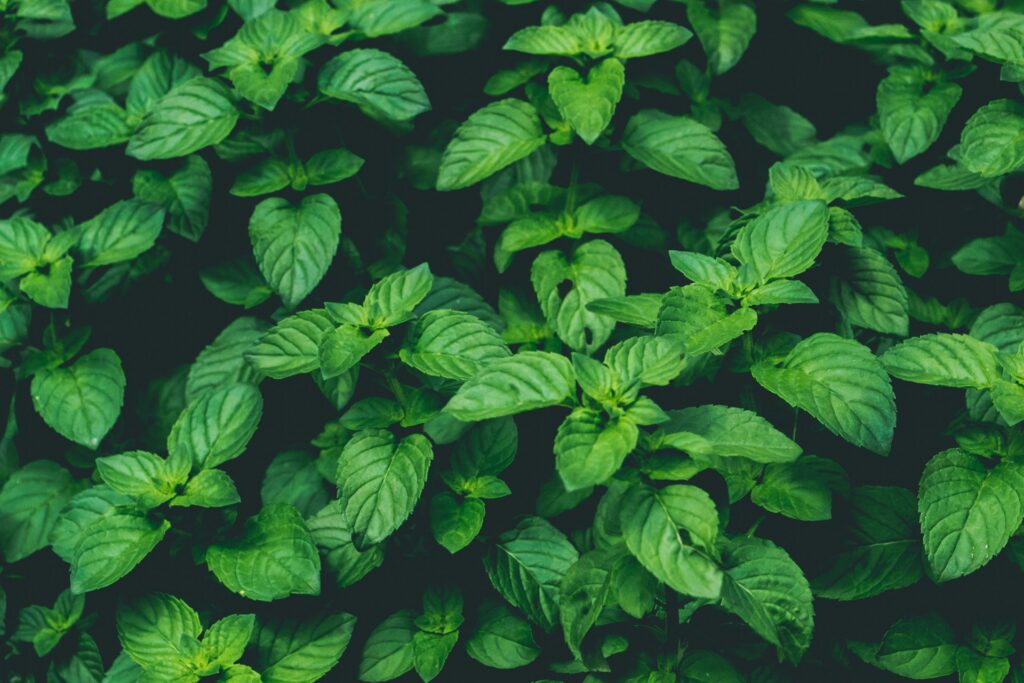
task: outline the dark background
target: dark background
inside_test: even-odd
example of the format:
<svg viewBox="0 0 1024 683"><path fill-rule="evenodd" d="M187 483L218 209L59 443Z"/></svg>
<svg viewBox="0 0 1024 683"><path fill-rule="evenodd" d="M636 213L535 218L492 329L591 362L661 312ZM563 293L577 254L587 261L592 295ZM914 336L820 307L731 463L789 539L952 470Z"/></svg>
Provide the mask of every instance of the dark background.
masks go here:
<svg viewBox="0 0 1024 683"><path fill-rule="evenodd" d="M538 22L542 4L515 7L486 3L490 29L481 47L471 54L417 59L396 40L374 43L401 56L421 78L435 107L405 136L372 123L352 106L332 104L305 109L289 100L265 117L266 128L297 127L300 155L340 143L368 160L357 178L321 190L335 197L343 213L343 232L368 263L381 255L378 238L395 225L389 195L399 195L408 207L406 266L428 260L434 273L462 278L495 303L499 286L527 285L528 257L499 279L487 263L477 278L456 268L451 251L473 226L480 204L476 188L446 194L415 190L395 173L407 144L425 144L488 101L481 88L493 71L515 60L499 47L515 29ZM218 301L203 289L197 274L204 267L250 252L246 226L256 199L231 197L226 191L238 169L203 151L213 170L214 196L208 231L197 245L167 233L162 241L173 254L165 268L98 305L72 299L70 323L93 327L89 347L110 346L121 356L128 380L125 411L100 454L140 447L144 429L138 410L148 383L191 361L241 310ZM462 642L471 632L476 604L494 594L481 565L483 541L451 557L433 541L422 504L388 545L385 564L352 588L338 591L325 571L322 597L296 597L268 606L232 596L170 536L137 568L113 587L86 595L87 613L99 615L92 633L108 665L118 650L112 618L117 601L140 591L172 592L203 612L305 613L327 607L359 616L353 643L328 680L354 680L363 642L374 625L396 609L418 607L425 584L453 578L465 592L467 612ZM740 64L713 82L712 95L734 101L749 91L794 108L816 124L821 140L875 115L875 89L885 70L863 52L831 43L785 18L783 2L758 5L758 33ZM933 150L896 169L877 169L885 181L909 198L854 210L863 225L915 233L932 257L932 269L919 281L903 276L913 290L945 300L962 295L978 308L1011 299L1003 278L971 278L942 265L949 252L973 237L1002 233L1006 216L973 193L946 193L913 187L912 178L941 160L972 112L994 97L1018 95L993 66L981 63ZM847 639L877 640L890 622L910 614L937 609L961 629L983 615L1016 615L1023 606L1019 569L1000 557L975 574L940 587L925 580L914 587L851 604L817 600L814 641L796 680L897 681L852 659L847 670L832 657ZM737 162L740 190L720 193L647 171L622 173L619 154L584 148L577 140L572 151L581 170L581 179L638 199L676 247L675 226L683 220L699 225L717 208L755 204L763 195L767 167L777 159L753 142L739 124L727 121L719 133ZM963 410L962 392L896 382L898 425L891 455L885 459L845 444L801 413L797 437L806 452L837 459L856 484L892 484L914 489L926 460L954 444L945 427ZM262 423L246 454L225 466L243 494L239 520L258 510L260 481L273 455L289 447L304 447L336 414L306 376L261 384L265 405ZM540 484L552 474L551 442L563 415L554 410L518 416L520 447L515 464L504 474L514 495L488 503L484 542L532 512ZM103 51L160 31L159 42L202 65L196 55L230 37L238 22L233 17L202 43L177 23L156 19L144 8L106 25L89 16L89 5L75 3L78 30L59 44ZM80 222L130 193L130 175L139 165L117 148L69 156L99 167L111 182L89 184L71 197L54 199L37 192L27 204L46 223L70 215ZM793 412L744 376L722 371L714 381L658 391L656 398L666 409L715 402L737 405L739 394L754 391L761 413L786 432L793 423ZM8 634L15 628L17 609L30 603L50 604L66 582L67 567L47 550L5 570L3 581L9 596ZM842 522L801 523L767 515L759 534L784 546L810 576L829 562ZM567 658L560 632L538 634L543 654L532 666L507 673L481 667L457 647L437 681L529 681L539 678L580 679L546 673L549 663ZM61 459L68 446L32 412L27 382L14 383L9 370L0 375L0 401L17 394L20 457ZM664 254L618 244L628 265L629 292L662 291L682 281ZM734 619L707 607L680 631L692 646L727 651L751 640ZM802 334L835 329L835 312L826 304L788 308L770 316L770 326ZM371 281L339 253L329 274L303 305L342 299ZM628 70L669 71L681 56L703 65L700 43L695 39L674 53L630 63ZM588 527L598 495L556 521L564 531ZM873 23L901 20L897 3L857 3ZM734 506L729 532L742 532L761 515L746 501ZM16 120L10 101L0 114L5 130L38 130L53 114L25 123ZM643 104L685 114L688 102L644 91ZM686 23L683 6L661 1L650 16ZM38 64L52 45L25 41L26 65ZM805 278L820 295L827 294L829 271L821 267ZM699 482L724 503L725 485L717 475L701 475ZM617 136L637 102L623 100L616 117ZM201 533L204 521L184 514L177 529ZM37 309L31 338L37 342L49 316ZM276 306L273 299L251 313L268 317ZM556 170L556 182L565 182L569 170L564 162ZM445 462L449 448L438 447L435 469ZM431 480L423 499L440 489ZM931 330L915 322L912 335ZM640 17L622 8L626 21ZM314 59L334 54L326 47ZM492 244L497 231L484 232Z"/></svg>

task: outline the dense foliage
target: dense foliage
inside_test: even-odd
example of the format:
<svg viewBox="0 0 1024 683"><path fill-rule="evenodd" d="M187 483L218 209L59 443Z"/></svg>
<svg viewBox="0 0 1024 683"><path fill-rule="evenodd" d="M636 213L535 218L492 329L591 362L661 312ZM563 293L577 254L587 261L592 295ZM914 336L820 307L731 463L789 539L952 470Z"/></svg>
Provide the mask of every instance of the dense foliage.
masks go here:
<svg viewBox="0 0 1024 683"><path fill-rule="evenodd" d="M548 3L516 0L0 0L0 677L2 681L303 683L316 680L713 683L943 679L973 683L1024 682L1017 630L1024 559L1024 258L1024 2L1017 0L788 1L682 0Z"/></svg>

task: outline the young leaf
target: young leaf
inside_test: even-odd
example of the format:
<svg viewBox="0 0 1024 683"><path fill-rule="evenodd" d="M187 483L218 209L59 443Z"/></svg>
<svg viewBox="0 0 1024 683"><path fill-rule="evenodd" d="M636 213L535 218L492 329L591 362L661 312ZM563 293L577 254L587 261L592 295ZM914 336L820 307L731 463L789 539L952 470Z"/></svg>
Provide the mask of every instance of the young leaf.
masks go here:
<svg viewBox="0 0 1024 683"><path fill-rule="evenodd" d="M549 92L559 111L585 143L592 145L609 125L621 96L625 81L625 68L620 60L613 58L607 58L591 68L585 82L577 71L569 67L559 66L552 70L548 78Z"/></svg>
<svg viewBox="0 0 1024 683"><path fill-rule="evenodd" d="M190 460L195 468L204 469L212 468L237 457L242 453L255 432L262 413L263 401L258 389L249 384L237 383L208 391L187 406L173 426L167 442L168 451L172 457L182 457Z"/></svg>

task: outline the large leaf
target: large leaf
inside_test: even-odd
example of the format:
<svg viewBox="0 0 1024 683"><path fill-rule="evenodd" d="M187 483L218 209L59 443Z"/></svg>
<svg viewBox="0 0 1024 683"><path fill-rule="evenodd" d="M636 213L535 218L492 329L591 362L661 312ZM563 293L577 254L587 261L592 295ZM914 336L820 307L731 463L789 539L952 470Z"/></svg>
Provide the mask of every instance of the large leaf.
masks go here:
<svg viewBox="0 0 1024 683"><path fill-rule="evenodd" d="M394 56L377 49L355 49L345 51L325 64L318 76L319 89L325 95L357 104L376 117L398 121L408 120L430 109L430 103L421 84L413 72Z"/></svg>
<svg viewBox="0 0 1024 683"><path fill-rule="evenodd" d="M811 590L800 568L785 551L769 541L753 538L740 538L729 541L723 552L723 565L725 576L722 587L722 605L739 616L759 635L778 647L780 655L794 664L798 662L810 644L813 627L813 610Z"/></svg>
<svg viewBox="0 0 1024 683"><path fill-rule="evenodd" d="M992 386L1000 376L997 349L990 344L962 334L937 333L911 338L889 349L882 357L882 361L889 373L900 379L917 383L964 388L986 388Z"/></svg>
<svg viewBox="0 0 1024 683"><path fill-rule="evenodd" d="M560 112L584 142L593 144L610 123L621 96L625 81L625 68L619 59L607 58L590 69L585 80L576 70L563 66L554 68L548 76L549 92Z"/></svg>
<svg viewBox="0 0 1024 683"><path fill-rule="evenodd" d="M336 202L326 194L305 196L296 207L283 198L273 198L262 201L256 207L249 221L249 232L254 254L261 273L288 308L293 308L309 294L325 275L338 248L341 230L341 214Z"/></svg>
<svg viewBox="0 0 1024 683"><path fill-rule="evenodd" d="M42 370L33 377L31 389L35 409L46 423L65 438L95 450L117 420L123 403L126 380L117 354L109 349L97 349L79 358L67 367Z"/></svg>
<svg viewBox="0 0 1024 683"><path fill-rule="evenodd" d="M742 227L731 247L732 254L762 283L772 279L787 278L800 274L812 266L828 237L828 210L824 202L819 199L781 204L771 208Z"/></svg>
<svg viewBox="0 0 1024 683"><path fill-rule="evenodd" d="M529 517L520 522L515 528L501 535L485 560L485 568L492 583L501 595L548 632L557 624L560 586L566 573L579 557L577 551L563 534L545 520L535 517Z"/></svg>
<svg viewBox="0 0 1024 683"><path fill-rule="evenodd" d="M721 405L707 405L668 412L670 420L659 426L662 443L698 456L741 456L757 462L768 463L781 463L793 461L803 452L799 445L787 437L762 417L749 410Z"/></svg>
<svg viewBox="0 0 1024 683"><path fill-rule="evenodd" d="M433 453L430 442L421 434L413 434L396 444L392 433L381 429L369 429L357 433L345 446L338 459L337 481L340 497L355 534L357 546L363 547L380 542L396 530L411 514L424 488Z"/></svg>
<svg viewBox="0 0 1024 683"><path fill-rule="evenodd" d="M851 324L884 333L902 336L907 336L909 328L909 302L907 293L897 271L881 253L869 248L848 247L845 253L845 261L841 277L834 282L832 296L837 308Z"/></svg>
<svg viewBox="0 0 1024 683"><path fill-rule="evenodd" d="M141 160L162 159L185 156L208 146L219 143L233 130L239 115L232 98L226 87L214 79L203 77L196 77L181 83L156 102L129 140L127 154Z"/></svg>
<svg viewBox="0 0 1024 683"><path fill-rule="evenodd" d="M743 0L725 0L717 3L717 9L710 9L706 0L687 0L687 15L704 49L711 72L716 75L723 74L737 64L745 52L756 31L757 19L753 3Z"/></svg>
<svg viewBox="0 0 1024 683"><path fill-rule="evenodd" d="M299 513L290 505L278 503L266 507L246 522L243 534L234 541L211 546L207 553L207 564L216 577L230 590L252 600L271 601L295 594L316 595L320 593L320 558L313 540Z"/></svg>
<svg viewBox="0 0 1024 683"><path fill-rule="evenodd" d="M258 389L250 384L236 383L209 390L190 403L175 422L167 441L168 452L174 457L185 457L197 468L212 468L237 457L242 453L255 432L262 414L263 401Z"/></svg>
<svg viewBox="0 0 1024 683"><path fill-rule="evenodd" d="M967 122L961 134L959 162L968 170L984 177L999 176L1016 170L1024 164L1024 105L1010 100L1000 99L981 107Z"/></svg>
<svg viewBox="0 0 1024 683"><path fill-rule="evenodd" d="M532 105L518 99L505 99L490 104L471 115L459 128L445 150L440 163L436 186L439 191L455 190L470 186L492 175L503 168L529 155L546 141L537 112Z"/></svg>
<svg viewBox="0 0 1024 683"><path fill-rule="evenodd" d="M12 474L0 491L0 548L6 561L12 563L19 561L48 545L50 533L56 523L61 511L75 493L76 489L70 473L62 467L49 460L37 460L29 463Z"/></svg>
<svg viewBox="0 0 1024 683"><path fill-rule="evenodd" d="M793 406L803 409L837 435L853 444L882 455L889 452L896 420L896 407L891 383L879 359L866 347L855 341L829 333L818 333L799 342L778 365L764 362L755 365L751 370L757 382Z"/></svg>
<svg viewBox="0 0 1024 683"><path fill-rule="evenodd" d="M627 124L622 142L623 149L632 157L659 173L704 185L717 190L731 190L739 187L733 159L717 136L706 126L691 118L670 115L656 110L644 110L632 117Z"/></svg>
<svg viewBox="0 0 1024 683"><path fill-rule="evenodd" d="M450 379L465 380L477 375L491 362L509 357L511 353L499 334L489 325L472 314L452 310L443 309L430 311L418 319L406 339L405 346L400 352L401 359L407 364L426 374Z"/></svg>
<svg viewBox="0 0 1024 683"><path fill-rule="evenodd" d="M588 309L588 303L601 299L625 295L626 283L625 265L619 252L609 243L603 240L593 240L576 247L569 258L555 250L546 251L537 256L531 269L531 280L536 294L549 325L563 341L575 350L593 352L605 343L615 326L614 320ZM572 287L566 290L565 283L569 283Z"/></svg>
<svg viewBox="0 0 1024 683"><path fill-rule="evenodd" d="M1001 551L1024 518L1024 469L1015 462L1003 462L990 469L978 457L956 449L951 449L934 456L926 466L921 478L919 496L920 520L925 552L931 574L938 581L947 581L973 572L986 564Z"/></svg>
<svg viewBox="0 0 1024 683"><path fill-rule="evenodd" d="M952 109L960 99L962 88L954 83L931 83L925 80L921 69L903 67L892 69L887 77L880 82L877 92L877 104L882 133L898 162L903 163L927 150L938 138Z"/></svg>
<svg viewBox="0 0 1024 683"><path fill-rule="evenodd" d="M253 367L269 377L280 379L313 371L319 366L319 348L324 336L336 327L323 309L314 309L300 312L285 318L259 338L258 342L247 351L246 358Z"/></svg>
<svg viewBox="0 0 1024 683"><path fill-rule="evenodd" d="M476 629L466 643L466 651L468 655L485 666L501 669L511 669L528 665L539 656L540 650L536 643L529 623L515 614L502 603L490 602L482 605L478 616Z"/></svg>
<svg viewBox="0 0 1024 683"><path fill-rule="evenodd" d="M538 351L523 351L509 358L493 362L464 384L446 405L445 411L457 419L465 421L475 421L511 415L557 404L567 401L575 392L575 378L570 361L561 355Z"/></svg>
<svg viewBox="0 0 1024 683"><path fill-rule="evenodd" d="M643 484L633 484L627 493L620 506L622 534L630 551L644 567L675 591L698 598L717 599L722 588L723 575L721 570L706 552L714 543L718 530L718 514L708 494L695 486L677 485L656 489Z"/></svg>
<svg viewBox="0 0 1024 683"><path fill-rule="evenodd" d="M347 648L353 632L356 620L351 614L339 612L328 614L317 614L299 619L282 619L260 622L252 639L252 645L257 657L256 664L264 683L305 683L322 677L334 667Z"/></svg>

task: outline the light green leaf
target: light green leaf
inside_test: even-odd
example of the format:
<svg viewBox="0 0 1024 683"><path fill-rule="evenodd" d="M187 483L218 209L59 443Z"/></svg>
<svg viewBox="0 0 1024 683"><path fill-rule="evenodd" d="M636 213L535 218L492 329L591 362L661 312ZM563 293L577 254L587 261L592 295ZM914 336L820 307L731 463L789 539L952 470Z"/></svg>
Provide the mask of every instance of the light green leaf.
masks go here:
<svg viewBox="0 0 1024 683"><path fill-rule="evenodd" d="M362 358L389 336L389 332L385 329L375 330L367 336L360 328L353 325L341 325L331 332L324 335L321 341L319 351L319 364L324 379L330 379L338 376L356 367Z"/></svg>
<svg viewBox="0 0 1024 683"><path fill-rule="evenodd" d="M125 200L114 204L79 226L81 232L77 246L84 267L102 266L131 260L148 250L153 246L162 229L165 212L159 205L139 200Z"/></svg>
<svg viewBox="0 0 1024 683"><path fill-rule="evenodd" d="M428 683L439 675L447 659L457 642L458 638L458 632L443 634L430 633L420 630L413 635L414 667L421 680Z"/></svg>
<svg viewBox="0 0 1024 683"><path fill-rule="evenodd" d="M202 631L199 615L188 604L176 597L162 593L151 593L136 601L121 605L117 611L117 633L124 651L139 665L157 675L162 671L168 673L168 669L176 664L184 668L190 654L182 648L183 643L197 639Z"/></svg>
<svg viewBox="0 0 1024 683"><path fill-rule="evenodd" d="M460 420L470 422L505 416L558 404L568 400L575 392L575 379L570 361L561 355L538 351L523 351L509 358L491 363L480 373L465 383L445 407L445 411Z"/></svg>
<svg viewBox="0 0 1024 683"><path fill-rule="evenodd" d="M769 422L752 411L721 405L706 405L669 412L670 421L658 427L661 441L664 445L683 450L697 457L703 456L742 457L761 463L780 463L791 462L801 455L802 450L800 446L780 432Z"/></svg>
<svg viewBox="0 0 1024 683"><path fill-rule="evenodd" d="M827 333L817 333L799 342L778 365L764 362L753 365L752 374L758 383L793 406L803 409L834 433L853 444L881 455L887 454L890 448L896 419L896 409L892 387L883 365L868 348L855 341Z"/></svg>
<svg viewBox="0 0 1024 683"><path fill-rule="evenodd" d="M595 300L625 295L626 283L625 265L617 249L604 240L592 240L576 247L568 259L561 251L549 250L538 255L531 268L531 282L548 323L561 339L574 350L592 352L604 344L614 328L614 321L588 309L586 305ZM573 286L563 296L560 292L566 282Z"/></svg>
<svg viewBox="0 0 1024 683"><path fill-rule="evenodd" d="M187 507L192 506L208 508L214 508L223 507L239 503L241 499L233 480L227 473L216 469L206 469L197 473L188 480L183 491L170 501L170 506L175 507Z"/></svg>
<svg viewBox="0 0 1024 683"><path fill-rule="evenodd" d="M336 202L326 194L305 196L296 207L283 198L272 198L264 200L257 205L249 221L249 233L255 258L260 271L288 308L294 308L313 290L326 273L337 250L341 232L341 214Z"/></svg>
<svg viewBox="0 0 1024 683"><path fill-rule="evenodd" d="M694 356L715 351L754 328L758 319L756 311L748 307L741 307L728 313L724 298L703 285L694 284L679 288L674 288L662 297L655 334L676 336L682 340L688 355Z"/></svg>
<svg viewBox="0 0 1024 683"><path fill-rule="evenodd" d="M537 112L532 105L518 99L504 99L490 104L471 115L458 129L442 155L436 185L439 192L464 188L475 184L504 168L528 156L541 146L546 140Z"/></svg>
<svg viewBox="0 0 1024 683"><path fill-rule="evenodd" d="M374 329L389 327L402 323L412 317L412 313L431 290L433 283L433 277L427 263L423 263L413 268L397 271L386 276L374 284L366 296L363 304L369 326Z"/></svg>
<svg viewBox="0 0 1024 683"><path fill-rule="evenodd" d="M109 349L97 349L84 355L67 367L42 370L33 377L31 387L34 407L47 424L65 438L95 450L117 420L123 403L126 380L117 354Z"/></svg>
<svg viewBox="0 0 1024 683"><path fill-rule="evenodd" d="M143 451L131 451L119 454L96 459L96 468L101 479L113 490L136 499L141 507L148 509L154 508L174 497L177 486L185 483L188 475L188 467L175 469L164 459L154 454Z"/></svg>
<svg viewBox="0 0 1024 683"><path fill-rule="evenodd" d="M813 265L828 237L828 210L826 204L819 200L809 200L776 205L742 227L731 246L731 253L762 283L775 279L792 277L805 271Z"/></svg>
<svg viewBox="0 0 1024 683"><path fill-rule="evenodd" d="M993 177L1012 172L1024 165L1024 105L1005 99L1000 99L988 103L972 115L963 129L960 140L959 161L967 170L985 177Z"/></svg>
<svg viewBox="0 0 1024 683"><path fill-rule="evenodd" d="M555 437L553 450L556 457L556 468L567 491L571 492L601 484L618 471L626 456L635 448L639 433L636 425L627 418L619 418L608 422L598 411L587 408L577 408L561 424Z"/></svg>
<svg viewBox="0 0 1024 683"><path fill-rule="evenodd" d="M253 348L266 330L266 324L261 320L251 317L240 317L234 321L217 336L212 343L203 349L189 368L186 386L186 400L192 401L208 391L238 382L256 385L262 378L259 372L253 369L246 360L246 354Z"/></svg>
<svg viewBox="0 0 1024 683"><path fill-rule="evenodd" d="M1005 461L990 469L978 457L957 449L951 449L935 455L925 467L919 486L919 512L925 552L931 575L939 582L951 580L971 573L982 567L1001 551L1024 518L1024 472L1019 464Z"/></svg>
<svg viewBox="0 0 1024 683"><path fill-rule="evenodd" d="M340 498L351 523L357 546L363 547L380 542L400 527L412 512L422 493L433 454L431 444L423 435L413 434L395 444L394 435L383 429L369 429L357 433L344 447L338 461L337 480Z"/></svg>
<svg viewBox="0 0 1024 683"><path fill-rule="evenodd" d="M431 500L430 513L431 527L435 540L449 552L453 554L468 546L479 534L483 525L485 514L485 504L477 498L461 498L450 492L445 491L435 495Z"/></svg>
<svg viewBox="0 0 1024 683"><path fill-rule="evenodd" d="M615 55L622 59L628 59L648 56L673 50L683 45L692 37L692 33L680 25L665 21L651 20L646 20L630 23L618 30L615 39Z"/></svg>
<svg viewBox="0 0 1024 683"><path fill-rule="evenodd" d="M906 291L897 271L881 253L869 248L847 247L844 253L845 261L839 278L833 282L832 297L837 308L850 324L884 333L902 336L907 336L909 329L909 301Z"/></svg>
<svg viewBox="0 0 1024 683"><path fill-rule="evenodd" d="M721 570L701 548L712 548L718 531L718 514L710 497L701 488L685 485L673 485L658 490L643 484L633 484L629 489L620 506L620 522L623 536L630 551L645 568L671 588L685 595L701 598L716 599L722 588L723 575Z"/></svg>
<svg viewBox="0 0 1024 683"><path fill-rule="evenodd" d="M76 492L74 480L64 468L49 460L38 460L29 463L13 473L0 490L0 548L7 563L16 563L48 545L50 533L57 521L61 511Z"/></svg>
<svg viewBox="0 0 1024 683"><path fill-rule="evenodd" d="M511 353L499 334L491 326L471 314L450 310L442 309L430 311L419 318L406 337L405 345L399 353L402 361L425 374L457 380L466 380L478 374L491 362L509 357Z"/></svg>
<svg viewBox="0 0 1024 683"><path fill-rule="evenodd" d="M952 109L960 99L963 90L958 84L945 82L933 83L925 79L921 69L909 67L894 67L878 86L876 99L882 133L897 161L902 164L927 150L938 138Z"/></svg>
<svg viewBox="0 0 1024 683"><path fill-rule="evenodd" d="M794 664L798 663L810 644L813 627L813 610L811 590L800 568L783 549L766 540L754 538L739 538L729 541L723 552L723 565L725 576L722 587L722 606L739 616L761 637L778 647L780 656Z"/></svg>
<svg viewBox="0 0 1024 683"><path fill-rule="evenodd" d="M745 52L757 29L757 18L753 3L743 0L724 0L717 3L717 9L709 9L707 0L687 0L687 16L695 31L707 56L708 67L713 75L719 75L728 71L736 65Z"/></svg>
<svg viewBox="0 0 1024 683"><path fill-rule="evenodd" d="M832 489L845 483L845 474L836 463L816 456L806 455L793 462L772 464L765 468L762 480L751 489L751 502L768 511L801 521L824 521L832 518Z"/></svg>
<svg viewBox="0 0 1024 683"><path fill-rule="evenodd" d="M127 154L140 160L162 159L186 156L206 147L219 143L233 130L239 115L231 95L219 81L204 77L196 77L179 84L154 104L152 110L146 115L128 143Z"/></svg>
<svg viewBox="0 0 1024 683"><path fill-rule="evenodd" d="M690 118L670 115L656 110L643 110L631 118L627 124L622 142L623 148L629 155L659 173L707 186L717 190L731 190L739 187L734 161L724 145L712 131L704 125Z"/></svg>
<svg viewBox="0 0 1024 683"><path fill-rule="evenodd" d="M361 551L353 542L350 522L345 513L343 505L338 501L331 501L319 512L306 521L314 540L323 553L327 564L334 574L339 587L345 588L354 584L384 562L383 545L372 546Z"/></svg>
<svg viewBox="0 0 1024 683"><path fill-rule="evenodd" d="M477 627L465 645L467 654L472 658L485 666L498 669L511 669L526 666L535 660L540 654L540 649L536 643L529 623L517 616L503 604L496 602L486 602L481 605L476 623Z"/></svg>
<svg viewBox="0 0 1024 683"><path fill-rule="evenodd" d="M196 468L210 469L239 456L243 451L255 432L262 413L262 398L257 388L250 384L236 383L207 391L187 406L175 423L168 438L167 447L171 457L183 457L191 461Z"/></svg>
<svg viewBox="0 0 1024 683"><path fill-rule="evenodd" d="M305 683L319 679L335 667L348 646L354 630L356 619L353 615L342 612L327 614L317 614L299 619L279 619L260 622L250 644L256 655L255 665L261 673L262 683Z"/></svg>
<svg viewBox="0 0 1024 683"><path fill-rule="evenodd" d="M285 318L259 338L258 342L246 353L246 360L262 374L275 379L279 379L311 372L319 367L319 347L325 335L334 330L335 326L324 309L315 309L300 312Z"/></svg>
<svg viewBox="0 0 1024 683"><path fill-rule="evenodd" d="M60 146L75 150L89 150L113 146L126 142L132 137L133 128L128 121L128 113L118 105L112 102L99 102L81 101L70 108L66 115L46 127L46 136L49 141Z"/></svg>
<svg viewBox="0 0 1024 683"><path fill-rule="evenodd" d="M870 663L895 674L920 680L944 677L956 672L956 655L959 648L955 634L947 623L939 617L930 615L902 619L893 624L886 632L881 642L871 654Z"/></svg>
<svg viewBox="0 0 1024 683"><path fill-rule="evenodd" d="M589 145L594 143L611 122L625 83L625 68L620 60L608 57L589 70L586 82L574 68L559 66L552 70L548 77L548 86L551 97L562 116L572 127L584 142Z"/></svg>
<svg viewBox="0 0 1024 683"><path fill-rule="evenodd" d="M417 629L414 622L415 616L411 610L402 610L387 617L371 632L363 648L358 675L360 681L375 683L395 679L413 669L414 662L414 652L413 639Z"/></svg>
<svg viewBox="0 0 1024 683"><path fill-rule="evenodd" d="M396 121L406 121L430 109L430 103L421 83L410 69L394 56L380 50L363 48L346 51L327 62L322 68L318 76L318 85L320 92L327 96L357 104L373 117Z"/></svg>
<svg viewBox="0 0 1024 683"><path fill-rule="evenodd" d="M892 376L915 383L964 388L989 388L1000 378L997 348L992 345L962 334L935 333L909 339L889 349L881 358L885 367Z"/></svg>
<svg viewBox="0 0 1024 683"><path fill-rule="evenodd" d="M370 38L397 33L417 26L442 13L442 8L429 0L363 0L353 4L353 12L349 20L351 25Z"/></svg>
<svg viewBox="0 0 1024 683"><path fill-rule="evenodd" d="M510 603L521 610L546 631L550 631L558 622L560 585L567 571L579 558L577 551L562 533L543 519L529 516L511 530L499 536L492 550L485 559L485 568L495 589Z"/></svg>
<svg viewBox="0 0 1024 683"><path fill-rule="evenodd" d="M512 35L503 46L503 50L513 51L536 55L575 56L583 51L583 46L577 34L570 28L563 26L550 25L546 26L531 26L521 29Z"/></svg>
<svg viewBox="0 0 1024 683"><path fill-rule="evenodd" d="M212 545L207 552L207 564L218 580L230 590L244 597L260 601L271 601L295 594L317 596L320 592L320 559L313 541L299 513L290 505L278 503L266 507L247 521L242 536L231 543Z"/></svg>
<svg viewBox="0 0 1024 683"><path fill-rule="evenodd" d="M163 538L170 526L168 521L151 520L128 508L123 511L113 510L97 518L85 528L69 546L70 552L66 558L71 565L71 590L77 594L108 587L129 573ZM57 534L60 524L53 532ZM76 505L74 498L70 506Z"/></svg>

